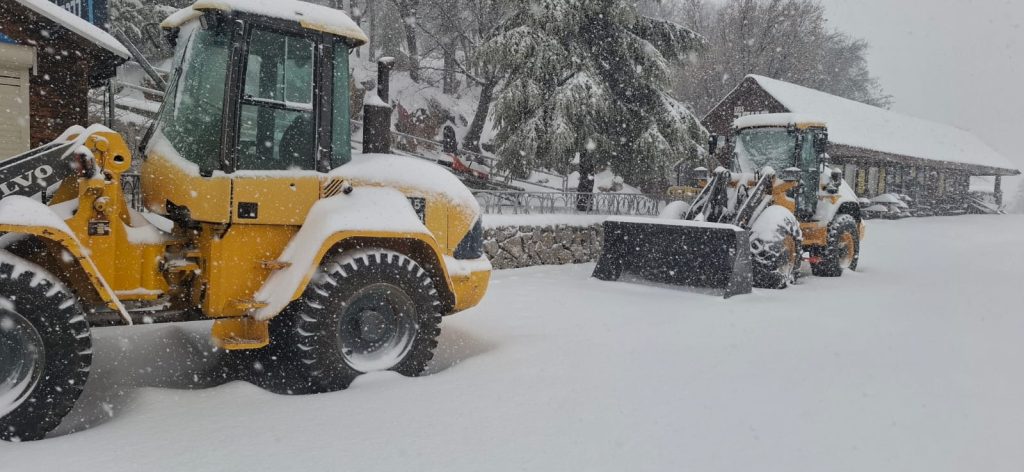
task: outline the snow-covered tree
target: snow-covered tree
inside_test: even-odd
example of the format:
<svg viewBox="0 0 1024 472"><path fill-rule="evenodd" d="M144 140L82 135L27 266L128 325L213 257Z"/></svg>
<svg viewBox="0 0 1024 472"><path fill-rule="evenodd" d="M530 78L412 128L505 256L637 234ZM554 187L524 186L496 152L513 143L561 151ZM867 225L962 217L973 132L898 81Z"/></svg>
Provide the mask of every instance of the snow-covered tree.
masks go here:
<svg viewBox="0 0 1024 472"><path fill-rule="evenodd" d="M640 15L630 0L526 0L500 33L482 47L482 58L508 74L505 85L496 95L495 110L497 152L505 168L522 175L539 166L567 173L571 163L579 162L581 192L592 191L592 173L606 165L629 182L650 189L662 184L672 164L684 158L696 158L702 153L707 134L690 110L668 94L671 61L681 58L701 46L701 39L693 32L677 24Z"/></svg>
<svg viewBox="0 0 1024 472"><path fill-rule="evenodd" d="M817 0L667 0L642 4L645 12L673 19L707 38L708 47L691 62L683 63L678 72L675 90L677 96L700 113L707 112L748 74L759 74L809 87L861 102L884 107L891 102L875 78L870 75L866 59L868 43L829 27L824 8Z"/></svg>

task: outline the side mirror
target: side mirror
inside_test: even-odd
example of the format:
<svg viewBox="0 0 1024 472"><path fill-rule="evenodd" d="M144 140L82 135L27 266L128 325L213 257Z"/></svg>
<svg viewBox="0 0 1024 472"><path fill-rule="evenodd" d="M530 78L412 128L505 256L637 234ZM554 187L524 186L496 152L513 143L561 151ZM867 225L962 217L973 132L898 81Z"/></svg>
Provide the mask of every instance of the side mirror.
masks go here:
<svg viewBox="0 0 1024 472"><path fill-rule="evenodd" d="M710 135L708 142L708 149L709 155L715 155L717 151L719 143L719 135Z"/></svg>
<svg viewBox="0 0 1024 472"><path fill-rule="evenodd" d="M837 194L842 184L843 178L843 173L842 169L838 168L832 168L829 181L825 188L826 191L831 194Z"/></svg>
<svg viewBox="0 0 1024 472"><path fill-rule="evenodd" d="M828 142L828 136L827 132L823 132L814 135L814 145L816 153L820 155L827 153Z"/></svg>

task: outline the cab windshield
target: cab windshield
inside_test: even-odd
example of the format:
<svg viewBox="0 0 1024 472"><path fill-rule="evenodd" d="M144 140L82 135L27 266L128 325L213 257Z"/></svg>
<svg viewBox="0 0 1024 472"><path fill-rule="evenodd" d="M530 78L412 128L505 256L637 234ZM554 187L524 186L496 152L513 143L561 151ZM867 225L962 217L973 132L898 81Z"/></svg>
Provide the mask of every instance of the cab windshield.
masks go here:
<svg viewBox="0 0 1024 472"><path fill-rule="evenodd" d="M778 171L794 166L794 156L796 141L796 134L790 132L785 128L756 128L741 130L737 135L735 149L739 171L747 173L755 173L767 165Z"/></svg>
<svg viewBox="0 0 1024 472"><path fill-rule="evenodd" d="M221 123L224 100L230 38L226 31L202 29L192 29L193 33L179 52L173 77L156 127L169 142L179 156L203 167L212 167L220 152Z"/></svg>

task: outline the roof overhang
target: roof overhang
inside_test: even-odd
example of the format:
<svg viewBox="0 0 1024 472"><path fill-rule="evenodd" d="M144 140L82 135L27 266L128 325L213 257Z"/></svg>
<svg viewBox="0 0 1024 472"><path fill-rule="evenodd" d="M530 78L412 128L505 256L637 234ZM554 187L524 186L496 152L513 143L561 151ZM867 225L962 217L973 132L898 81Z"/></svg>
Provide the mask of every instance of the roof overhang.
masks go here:
<svg viewBox="0 0 1024 472"><path fill-rule="evenodd" d="M829 153L832 158L843 160L866 160L881 163L907 166L906 165L939 169L961 171L973 176L1012 176L1021 175L1021 171L1017 169L1004 168L929 159L887 153L833 142L830 146Z"/></svg>

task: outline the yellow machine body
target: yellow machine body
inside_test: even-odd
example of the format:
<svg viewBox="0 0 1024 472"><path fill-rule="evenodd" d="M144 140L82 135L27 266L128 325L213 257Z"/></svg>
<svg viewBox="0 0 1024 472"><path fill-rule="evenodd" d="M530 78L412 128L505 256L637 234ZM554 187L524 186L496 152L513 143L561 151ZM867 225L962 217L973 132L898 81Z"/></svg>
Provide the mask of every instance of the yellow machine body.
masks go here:
<svg viewBox="0 0 1024 472"><path fill-rule="evenodd" d="M329 192L338 186L340 171L326 176L311 172L306 175L284 172L282 176L222 175L206 178L190 174L165 156L152 153L142 165L143 200L154 210L163 210L158 202L188 201L197 225L190 229L177 228L171 233L162 233L127 205L120 177L131 165L131 155L121 136L109 130L71 135L91 152L101 173L95 178L66 178L49 202L56 214L64 213L67 232L51 226L0 224L0 231L35 236L50 248L32 261L57 274L81 274L87 277L68 277L67 282L88 301L103 306L127 319L129 309L196 311L216 321L212 333L223 347L234 349L260 348L268 343L267 319L255 320L250 315L267 304L254 296L273 273L290 267L277 259L302 227L311 207L323 198L339 198ZM316 261L324 259L331 251L367 247L391 248L411 258L430 272L445 303L445 314L452 314L476 305L486 292L490 270L450 273L447 261L453 260L455 246L468 234L480 216L477 208L460 205L429 190L409 186L395 189L410 197L425 199L424 225L428 234L390 231L371 227L335 233L319 242ZM262 210L257 220L240 222L230 217L237 214L237 201L258 201ZM319 264L313 264L291 297L299 299ZM373 182L345 181L355 192L380 185Z"/></svg>

